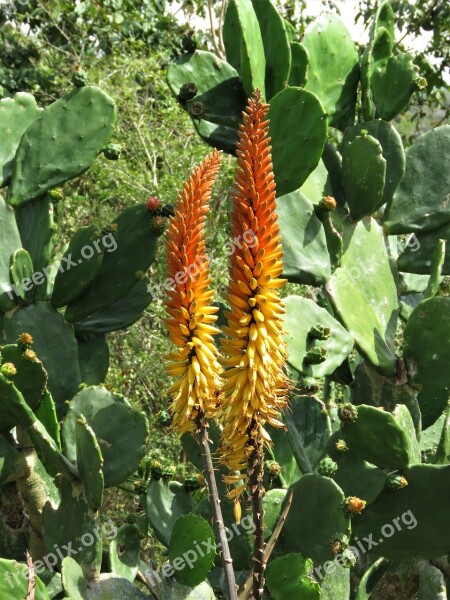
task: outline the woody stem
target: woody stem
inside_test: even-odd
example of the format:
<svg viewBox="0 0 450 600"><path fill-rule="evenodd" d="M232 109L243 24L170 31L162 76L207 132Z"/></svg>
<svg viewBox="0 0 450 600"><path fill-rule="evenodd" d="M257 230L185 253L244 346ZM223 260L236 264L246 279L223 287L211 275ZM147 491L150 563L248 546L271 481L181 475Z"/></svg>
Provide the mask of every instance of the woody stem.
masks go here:
<svg viewBox="0 0 450 600"><path fill-rule="evenodd" d="M223 567L228 600L237 600L237 588L235 580L235 576L224 523L220 504L221 504L215 478L210 446L210 442L204 415L199 415L197 422L199 430L201 443L203 451L202 454L205 466L205 478L208 486L209 498L213 511L213 519L217 537L219 542L220 551Z"/></svg>
<svg viewBox="0 0 450 600"><path fill-rule="evenodd" d="M249 486L254 524L255 528L254 536L253 563L253 577L252 600L259 600L263 598L265 578L264 578L266 563L264 556L265 545L264 540L264 526L263 519L264 515L263 506L263 500L265 492L263 485L264 455L264 451L263 440L259 434L253 440L253 448L248 461L248 472Z"/></svg>

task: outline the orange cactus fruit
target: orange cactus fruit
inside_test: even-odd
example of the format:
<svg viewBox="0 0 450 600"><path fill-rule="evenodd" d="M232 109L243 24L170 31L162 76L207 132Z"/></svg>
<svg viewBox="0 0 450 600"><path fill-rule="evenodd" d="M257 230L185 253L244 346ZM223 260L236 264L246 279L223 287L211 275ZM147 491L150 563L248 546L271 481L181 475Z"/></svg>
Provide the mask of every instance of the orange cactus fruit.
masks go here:
<svg viewBox="0 0 450 600"><path fill-rule="evenodd" d="M206 253L204 237L204 225L214 182L220 166L221 152L213 151L192 172L179 193L174 213L169 222L166 246L167 268L170 285L165 304L169 317L165 320L171 340L178 348L167 357L166 371L177 378L168 391L172 398L170 410L173 417L172 428L180 435L196 428L196 419L200 416L212 417L216 414L221 383L220 376L222 369L218 361L218 353L213 338L219 331L214 325L218 309L212 305L214 293L210 288L211 283L208 257Z"/></svg>
<svg viewBox="0 0 450 600"><path fill-rule="evenodd" d="M219 414L223 429L220 460L233 472L246 470L248 459L254 447L253 441L258 438L270 443L271 439L264 426L266 422L275 427L284 427L279 415L286 404L289 386L285 370L286 355L283 325L284 306L279 293L286 280L279 278L283 271L281 239L276 210L276 193L269 136L268 105L263 103L260 92L256 90L248 103L239 132L235 184L232 194L231 236L235 252L231 254L229 272L230 280L226 298L231 310L224 313L229 323L222 328L227 337L222 340L221 347L224 357L221 362L224 367L223 402ZM241 484L229 492L229 497L237 501L246 486ZM241 475L231 474L224 479L228 484L235 484L243 479Z"/></svg>

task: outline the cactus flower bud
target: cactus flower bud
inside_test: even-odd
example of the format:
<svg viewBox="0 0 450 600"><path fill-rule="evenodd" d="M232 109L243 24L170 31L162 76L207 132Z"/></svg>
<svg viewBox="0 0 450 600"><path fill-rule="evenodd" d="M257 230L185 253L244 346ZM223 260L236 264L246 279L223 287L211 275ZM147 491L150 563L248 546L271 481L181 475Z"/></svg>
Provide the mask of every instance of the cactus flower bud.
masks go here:
<svg viewBox="0 0 450 600"><path fill-rule="evenodd" d="M319 202L319 206L323 209L327 210L328 211L332 211L336 209L337 204L335 198L331 196L326 196Z"/></svg>
<svg viewBox="0 0 450 600"><path fill-rule="evenodd" d="M395 473L390 473L387 478L385 485L388 489L397 490L402 489L408 485L407 479L403 476L399 475Z"/></svg>
<svg viewBox="0 0 450 600"><path fill-rule="evenodd" d="M87 83L87 73L81 70L77 70L72 76L72 83L76 88L80 88L84 87Z"/></svg>
<svg viewBox="0 0 450 600"><path fill-rule="evenodd" d="M158 236L162 234L164 232L165 228L165 222L163 217L159 216L155 216L152 221L151 225L152 229L156 234Z"/></svg>
<svg viewBox="0 0 450 600"><path fill-rule="evenodd" d="M310 330L308 334L308 336L314 339L323 340L325 340L329 338L330 334L330 328L322 325L314 325Z"/></svg>
<svg viewBox="0 0 450 600"><path fill-rule="evenodd" d="M359 515L365 507L367 502L357 497L349 497L345 499L345 501L347 509L351 516L352 515Z"/></svg>
<svg viewBox="0 0 450 600"><path fill-rule="evenodd" d="M36 355L34 351L27 349L24 353L24 358L29 361L32 362L36 361L37 359Z"/></svg>
<svg viewBox="0 0 450 600"><path fill-rule="evenodd" d="M336 443L335 446L338 452L339 452L343 453L348 451L348 447L346 443L343 439L339 439Z"/></svg>
<svg viewBox="0 0 450 600"><path fill-rule="evenodd" d="M155 212L159 210L161 205L161 204L158 198L154 196L149 196L146 203L147 210L150 212Z"/></svg>
<svg viewBox="0 0 450 600"><path fill-rule="evenodd" d="M8 362L10 363L4 363L0 368L0 373L6 377L8 378L12 378L17 372L17 370L13 363Z"/></svg>
<svg viewBox="0 0 450 600"><path fill-rule="evenodd" d="M344 423L349 422L353 422L357 419L358 413L356 406L350 403L345 403L347 404L341 405L338 409L338 415L340 420Z"/></svg>
<svg viewBox="0 0 450 600"><path fill-rule="evenodd" d="M327 457L323 459L319 462L318 469L318 473L323 476L327 476L329 477L334 474L337 470L338 469L338 465L331 458Z"/></svg>
<svg viewBox="0 0 450 600"><path fill-rule="evenodd" d="M317 364L321 363L325 361L327 357L327 349L323 347L314 347L307 351L304 359L305 363L310 364Z"/></svg>
<svg viewBox="0 0 450 600"><path fill-rule="evenodd" d="M23 345L28 346L31 344L32 344L33 340L32 336L28 333L23 333L19 335L18 339L18 343Z"/></svg>

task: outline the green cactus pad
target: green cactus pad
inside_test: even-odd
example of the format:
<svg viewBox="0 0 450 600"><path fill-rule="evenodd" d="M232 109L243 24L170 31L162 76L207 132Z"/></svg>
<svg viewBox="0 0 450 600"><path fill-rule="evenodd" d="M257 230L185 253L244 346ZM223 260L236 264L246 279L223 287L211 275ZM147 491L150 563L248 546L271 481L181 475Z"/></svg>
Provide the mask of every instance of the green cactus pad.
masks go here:
<svg viewBox="0 0 450 600"><path fill-rule="evenodd" d="M14 157L22 136L25 131L38 116L41 110L37 107L35 99L31 94L19 92L12 98L5 98L0 101L0 138L2 142L0 150L0 187L3 187L9 183L12 174Z"/></svg>
<svg viewBox="0 0 450 600"><path fill-rule="evenodd" d="M110 567L113 574L118 577L124 578L131 582L134 581L138 572L140 560L139 558L141 541L141 536L138 526L127 524L119 528L116 535L110 542L109 553Z"/></svg>
<svg viewBox="0 0 450 600"><path fill-rule="evenodd" d="M77 393L70 401L62 426L62 432L64 452L68 459L75 464L77 458L75 432L76 420L83 414L87 422L92 426L93 419L100 410L118 403L122 404L129 405L125 398L119 394L112 392L101 386L88 386Z"/></svg>
<svg viewBox="0 0 450 600"><path fill-rule="evenodd" d="M148 422L145 414L123 404L117 403L102 409L95 414L91 424L92 428L95 433L104 461L103 469L105 486L119 485L136 471L146 451L146 441L148 434Z"/></svg>
<svg viewBox="0 0 450 600"><path fill-rule="evenodd" d="M87 593L86 600L149 600L149 596L131 583L126 579L117 577L113 574L109 573L103 573L94 581L90 581Z"/></svg>
<svg viewBox="0 0 450 600"><path fill-rule="evenodd" d="M53 245L52 243L53 229L53 205L50 197L48 194L26 205L15 212L16 221L23 247L30 255L32 260L35 273L42 272L45 267L50 263ZM47 287L44 283L45 277L40 285L35 287L35 300L43 300L47 299L45 294ZM38 282L41 279L35 274L35 278Z"/></svg>
<svg viewBox="0 0 450 600"><path fill-rule="evenodd" d="M446 248L446 240L440 239L437 242L432 258L430 268L430 275L427 287L424 293L426 299L436 296L440 285L443 266L445 260Z"/></svg>
<svg viewBox="0 0 450 600"><path fill-rule="evenodd" d="M369 568L365 572L358 585L357 591L356 600L370 600L370 596L378 582L387 569L389 565L388 561L382 557L373 562Z"/></svg>
<svg viewBox="0 0 450 600"><path fill-rule="evenodd" d="M394 42L394 14L389 2L383 2L374 16L371 27L369 37L369 42L365 49L361 59L361 91L362 109L364 118L367 122L374 117L374 108L370 88L370 79L376 67L384 65L391 55Z"/></svg>
<svg viewBox="0 0 450 600"><path fill-rule="evenodd" d="M277 558L269 563L266 574L267 582L267 586L274 600L297 600L301 598L305 600L317 600L321 599L320 585L309 576L313 566L311 561L298 553L291 553L281 557Z"/></svg>
<svg viewBox="0 0 450 600"><path fill-rule="evenodd" d="M321 377L331 374L351 352L353 347L353 339L342 326L325 309L321 308L313 301L299 296L289 296L283 300L286 308L285 323L285 328L288 333L286 337L289 365L298 372L308 376ZM324 348L327 352L325 360L317 364L309 364L305 362L305 356L310 348ZM319 324L330 329L330 334L328 338L323 340L313 339L308 335L312 327Z"/></svg>
<svg viewBox="0 0 450 600"><path fill-rule="evenodd" d="M227 8L223 32L223 39L228 60L238 70L245 92L249 98L253 92L257 87L265 97L265 60L264 47L258 20L251 0L230 0ZM229 53L232 58L228 58Z"/></svg>
<svg viewBox="0 0 450 600"><path fill-rule="evenodd" d="M169 87L174 95L179 99L182 86L188 83L193 83L197 90L195 97L187 101L182 101L182 105L189 113L189 107L195 102L201 102L205 108L203 120L211 123L236 129L241 119L241 114L245 106L246 97L237 71L229 64L209 52L197 50L193 53L182 56L169 66L167 75Z"/></svg>
<svg viewBox="0 0 450 600"><path fill-rule="evenodd" d="M3 342L14 343L21 333L27 332L32 335L34 343L34 350L42 362L49 378L49 389L55 401L59 418L65 413L65 401L75 394L81 381L77 356L77 346L72 326L65 322L62 315L45 302L39 302L24 308L20 308L13 313L6 314L4 319L2 336ZM54 341L50 344L48 343L49 339ZM60 377L63 372L65 377Z"/></svg>
<svg viewBox="0 0 450 600"><path fill-rule="evenodd" d="M173 576L169 578L163 578L161 586L161 597L165 600L216 600L216 596L208 581L204 581L199 585L193 588L179 584Z"/></svg>
<svg viewBox="0 0 450 600"><path fill-rule="evenodd" d="M374 501L384 487L386 479L386 473L381 469L363 460L350 450L344 453L338 451L335 446L335 442L337 438L334 436L330 439L329 452L338 465L337 471L331 476L343 491L346 497L351 496L355 496L364 500L369 504Z"/></svg>
<svg viewBox="0 0 450 600"><path fill-rule="evenodd" d="M450 387L450 373L448 367L450 360L450 348L448 342L450 338L450 297L436 297L421 301L411 314L404 332L404 356L411 381L427 387L433 386L446 388Z"/></svg>
<svg viewBox="0 0 450 600"><path fill-rule="evenodd" d="M87 596L87 581L81 567L72 557L66 556L62 561L61 569L62 583L64 591L70 598L72 600L86 600Z"/></svg>
<svg viewBox="0 0 450 600"><path fill-rule="evenodd" d="M27 304L31 304L33 297L33 289L34 285L32 281L33 269L33 264L30 256L28 252L22 248L20 248L11 255L10 262L10 280L16 295L23 300Z"/></svg>
<svg viewBox="0 0 450 600"><path fill-rule="evenodd" d="M364 510L362 514L352 519L353 533L361 539L372 535L377 546L367 550L372 554L380 555L397 560L416 558L424 558L428 559L446 554L450 551L450 523L447 517L448 508L443 500L450 492L450 466L415 465L403 473L409 485L400 490L384 490L374 502Z"/></svg>
<svg viewBox="0 0 450 600"><path fill-rule="evenodd" d="M352 422L346 422L342 424L341 434L351 452L370 463L382 468L403 469L415 463L420 461L420 456L412 419L408 410L403 404L396 407L395 415L376 407L361 404L357 408L357 418Z"/></svg>
<svg viewBox="0 0 450 600"><path fill-rule="evenodd" d="M314 285L320 285L326 282L331 275L331 267L324 229L320 221L314 212L314 207L300 189L277 198L277 210L282 237L284 270L283 274L290 282L295 283Z"/></svg>
<svg viewBox="0 0 450 600"><path fill-rule="evenodd" d="M43 510L43 532L44 542L47 548L52 549L56 546L64 557L70 554L64 550L71 543L71 550L76 550L77 561L81 566L86 577L92 579L99 576L102 551L101 532L98 526L99 522L91 517L89 508L83 496L81 484L70 483L62 478L60 485L61 501L55 509L48 501ZM59 569L62 561L60 554L54 552L56 565Z"/></svg>
<svg viewBox="0 0 450 600"><path fill-rule="evenodd" d="M265 91L267 100L268 100L287 86L291 67L291 52L287 33L285 23L273 4L270 0L251 0L258 20L263 43L265 59Z"/></svg>
<svg viewBox="0 0 450 600"><path fill-rule="evenodd" d="M95 433L87 423L83 415L80 415L76 422L75 429L75 434L77 457L77 465L86 500L88 505L91 510L96 511L101 508L103 499L104 482L104 478L102 470L103 466L103 459Z"/></svg>
<svg viewBox="0 0 450 600"><path fill-rule="evenodd" d="M175 481L168 482L164 479L152 480L148 488L146 500L146 510L148 519L158 540L168 548L170 544L170 540L173 528L176 521L180 516L193 512L195 503L191 493L187 491L183 485Z"/></svg>
<svg viewBox="0 0 450 600"><path fill-rule="evenodd" d="M327 288L334 306L342 321L354 339L359 352L378 370L389 377L394 374L396 366L395 356L385 342L383 331L384 327L376 315L374 308L368 304L365 298L346 270L338 267L327 284Z"/></svg>
<svg viewBox="0 0 450 600"><path fill-rule="evenodd" d="M95 334L87 333L85 334L77 334L78 350L78 359L81 377L82 382L88 385L99 385L105 380L109 367L109 348L104 334Z"/></svg>
<svg viewBox="0 0 450 600"><path fill-rule="evenodd" d="M287 490L283 489L274 489L266 492L263 499L264 521L264 537L265 541L269 540L277 523L281 510L285 496L286 496Z"/></svg>
<svg viewBox="0 0 450 600"><path fill-rule="evenodd" d="M35 410L35 415L44 426L50 436L55 442L58 448L61 450L61 443L58 419L57 417L55 404L49 391L46 387L44 391L43 399L37 410Z"/></svg>
<svg viewBox="0 0 450 600"><path fill-rule="evenodd" d="M0 558L0 597L9 600L21 600L28 595L28 576L29 570L28 565L11 560ZM50 600L46 587L40 578L36 574L35 579L34 600Z"/></svg>
<svg viewBox="0 0 450 600"><path fill-rule="evenodd" d="M450 205L446 199L450 183L450 125L444 125L431 130L419 137L414 144L406 150L406 167L405 174L396 192L392 201L388 203L384 216L384 225L389 234L430 231L450 222ZM432 178L428 175L433 172Z"/></svg>
<svg viewBox="0 0 450 600"><path fill-rule="evenodd" d="M8 202L15 207L19 207L87 170L98 154L109 142L115 120L116 113L113 101L97 87L87 86L76 90L47 107L28 128L22 137L14 159L14 166L11 184L8 190Z"/></svg>
<svg viewBox="0 0 450 600"><path fill-rule="evenodd" d="M386 170L386 162L382 154L382 148L379 142L373 137L369 135L359 135L342 147L342 163L343 181L352 220L359 220L374 213L382 204Z"/></svg>
<svg viewBox="0 0 450 600"><path fill-rule="evenodd" d="M335 600L338 598L350 598L350 569L340 565L339 559L328 563L325 563L327 568L325 572L325 564L322 569L320 565L314 569L314 576L320 580L321 592L321 600Z"/></svg>
<svg viewBox="0 0 450 600"><path fill-rule="evenodd" d="M389 347L393 348L398 315L398 278L395 266L390 259L387 251L382 229L374 219L368 219L355 225L348 225L344 230L344 253L341 259L341 266L345 269L348 276L358 288L365 300L366 304L371 305L381 326L380 330Z"/></svg>
<svg viewBox="0 0 450 600"><path fill-rule="evenodd" d="M309 60L308 50L300 43L292 41L290 44L291 56L291 67L288 84L292 87L304 87L307 80L307 76Z"/></svg>
<svg viewBox="0 0 450 600"><path fill-rule="evenodd" d="M331 424L329 415L322 401L313 396L305 396L296 393L291 400L290 407L284 411L283 418L286 424L288 433L287 437L281 429L279 435L289 439L291 448L287 456L291 457L293 452L299 466L300 472L305 473L311 472L316 467L323 456L329 439L331 435ZM278 454L275 447L275 455L279 463L284 466L287 458ZM297 453L302 452L301 460Z"/></svg>
<svg viewBox="0 0 450 600"><path fill-rule="evenodd" d="M98 310L91 313L80 320L73 322L77 336L93 333L98 334L107 333L128 327L138 320L152 300L152 287L149 279L146 277L139 281L121 298ZM160 290L156 289L156 294L161 295Z"/></svg>
<svg viewBox="0 0 450 600"><path fill-rule="evenodd" d="M174 524L171 535L169 549L169 559L175 568L174 577L181 584L193 587L201 583L207 576L213 565L216 552L215 537L211 526L200 516L190 514L178 518ZM201 547L201 553L197 548Z"/></svg>
<svg viewBox="0 0 450 600"><path fill-rule="evenodd" d="M345 536L350 529L350 520L344 509L344 493L332 479L315 474L307 474L291 486L293 493L292 505L287 516L286 521L280 536L280 541L283 549L287 552L299 552L315 561L322 562L333 558L331 546L332 540Z"/></svg>
<svg viewBox="0 0 450 600"><path fill-rule="evenodd" d="M102 244L102 238L100 228L96 225L91 225L81 228L74 234L60 262L59 269L55 278L50 303L55 308L60 308L76 300L92 281L100 268L105 250Z"/></svg>
<svg viewBox="0 0 450 600"><path fill-rule="evenodd" d="M385 65L378 64L375 68L370 78L370 86L376 108L376 116L388 121L394 118L402 109L406 107L413 92L425 86L426 84L419 75L419 68L414 64L412 55L405 53L389 57Z"/></svg>
<svg viewBox="0 0 450 600"><path fill-rule="evenodd" d="M0 427L0 431L6 433L17 425L28 427L32 425L34 421L33 414L26 403L22 395L16 386L10 380L0 373L0 411L2 415L2 421Z"/></svg>
<svg viewBox="0 0 450 600"><path fill-rule="evenodd" d="M397 261L397 264L400 271L425 275L429 275L436 247L440 240L446 241L445 255L442 267L442 275L450 275L450 221L444 225L434 230L416 234L409 239L409 243L400 255Z"/></svg>
<svg viewBox="0 0 450 600"><path fill-rule="evenodd" d="M448 392L445 388L429 387L424 388L418 393L417 398L420 408L422 419L422 427L425 429L434 423L441 415L447 405L448 399Z"/></svg>
<svg viewBox="0 0 450 600"><path fill-rule="evenodd" d="M234 156L236 151L236 145L238 141L238 136L237 129L230 127L221 126L204 120L194 120L193 123L197 132L202 139L211 146L214 147Z"/></svg>
<svg viewBox="0 0 450 600"><path fill-rule="evenodd" d="M16 387L23 395L26 402L32 410L36 410L43 400L48 377L41 361L35 355L20 349L18 345L11 344L1 347L0 352L1 356L0 363L12 363L15 367L17 371L12 379Z"/></svg>
<svg viewBox="0 0 450 600"><path fill-rule="evenodd" d="M0 255L0 310L9 310L15 307L14 296L10 280L10 258L13 253L22 246L21 240L14 216L13 210L4 202L3 198L0 193L0 223L2 234L2 245Z"/></svg>
<svg viewBox="0 0 450 600"><path fill-rule="evenodd" d="M317 95L330 118L330 125L343 129L353 122L355 111L356 93L359 77L359 62L357 50L346 27L336 16L325 14L317 19L307 29L302 42L309 54L308 78L306 88Z"/></svg>
<svg viewBox="0 0 450 600"><path fill-rule="evenodd" d="M26 476L26 466L21 463L21 453L2 435L0 435L0 485L3 485L8 482L17 480L18 478Z"/></svg>
<svg viewBox="0 0 450 600"><path fill-rule="evenodd" d="M356 139L364 129L370 136L378 141L381 146L383 158L386 162L385 180L382 197L378 206L380 206L391 200L405 172L405 155L401 138L394 126L390 123L378 119L361 123L346 129L341 144L341 150L344 155L344 149Z"/></svg>
<svg viewBox="0 0 450 600"><path fill-rule="evenodd" d="M274 172L277 189L277 196L285 195L299 188L316 167L320 159L327 136L328 128L326 114L318 98L312 93L303 89L287 87L271 99L268 115L270 122L270 131ZM298 127L298 123L302 123L302 128Z"/></svg>
<svg viewBox="0 0 450 600"><path fill-rule="evenodd" d="M233 561L233 568L237 571L245 571L250 568L253 543L249 529L237 524L234 514L234 504L228 500L224 500L221 504L222 515L225 527L234 534L229 541L229 546ZM195 508L195 512L209 523L213 523L214 517L211 504L208 498L204 498ZM215 563L216 567L222 567L222 562L220 556L216 554ZM244 518L250 519L250 516L244 514ZM272 493L271 489L266 495ZM237 529L238 534L235 533Z"/></svg>
<svg viewBox="0 0 450 600"><path fill-rule="evenodd" d="M433 424L421 432L419 446L422 453L423 462L432 462L436 464L448 464L447 453L449 427L449 422L447 412L446 410ZM441 456L438 456L438 461L435 460L438 448L439 448ZM431 461L427 459L431 457Z"/></svg>
<svg viewBox="0 0 450 600"><path fill-rule="evenodd" d="M101 243L106 249L101 266L92 282L79 298L69 305L65 313L65 318L70 322L79 322L89 315L108 306L117 300L121 299L134 286L140 278L139 274L146 272L155 259L159 234L153 227L154 214L148 210L145 204L140 204L126 209L114 219L107 240Z"/></svg>

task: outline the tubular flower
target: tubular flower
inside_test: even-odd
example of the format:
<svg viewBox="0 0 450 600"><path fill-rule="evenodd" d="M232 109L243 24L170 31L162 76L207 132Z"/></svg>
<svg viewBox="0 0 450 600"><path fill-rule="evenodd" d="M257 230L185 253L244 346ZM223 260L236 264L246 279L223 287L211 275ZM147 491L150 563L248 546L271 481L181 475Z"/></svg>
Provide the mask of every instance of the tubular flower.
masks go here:
<svg viewBox="0 0 450 600"><path fill-rule="evenodd" d="M212 305L214 291L209 290L210 280L209 264L204 241L204 222L209 208L208 203L215 178L220 166L221 152L213 151L200 165L195 167L179 195L173 215L170 219L166 246L168 275L171 279L172 286L166 298L166 308L169 316L166 320L171 340L178 348L168 355L166 369L169 374L178 378L167 392L173 397L170 409L173 416L173 429L181 434L195 429L195 422L198 416L211 417L215 415L220 386L221 367L217 359L218 353L212 336L219 332L213 325L217 318L215 314L218 309Z"/></svg>
<svg viewBox="0 0 450 600"><path fill-rule="evenodd" d="M286 281L279 278L283 270L281 240L276 211L276 195L267 118L268 105L262 103L259 89L253 95L244 114L237 146L237 165L235 186L232 195L231 235L238 249L230 257L230 282L227 295L230 311L226 313L228 325L222 329L229 338L222 341L224 374L223 403L219 417L224 427L222 436L221 461L232 471L244 471L257 439L270 443L270 436L264 428L265 423L278 427L284 427L279 418L281 410L287 403L288 382L285 372L285 344L283 340L283 320L284 306L277 291ZM235 514L239 514L238 498L246 486L242 484L228 494L236 500ZM231 484L241 480L242 476L236 474L225 477L225 481Z"/></svg>

